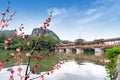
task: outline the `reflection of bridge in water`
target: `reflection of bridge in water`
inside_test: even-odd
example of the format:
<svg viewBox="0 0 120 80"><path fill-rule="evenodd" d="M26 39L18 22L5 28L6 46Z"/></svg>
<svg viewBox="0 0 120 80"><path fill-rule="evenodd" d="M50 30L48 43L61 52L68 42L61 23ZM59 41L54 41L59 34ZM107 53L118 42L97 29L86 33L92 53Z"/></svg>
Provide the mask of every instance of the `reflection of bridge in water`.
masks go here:
<svg viewBox="0 0 120 80"><path fill-rule="evenodd" d="M88 42L85 42L77 44L67 44L57 45L55 49L55 52L62 53L72 53L73 49L74 49L77 54L81 54L84 53L84 50L89 48L94 50L95 55L98 56L102 55L104 53L104 49L109 48L111 48L115 46L120 46L120 38L111 38L109 39L100 39Z"/></svg>

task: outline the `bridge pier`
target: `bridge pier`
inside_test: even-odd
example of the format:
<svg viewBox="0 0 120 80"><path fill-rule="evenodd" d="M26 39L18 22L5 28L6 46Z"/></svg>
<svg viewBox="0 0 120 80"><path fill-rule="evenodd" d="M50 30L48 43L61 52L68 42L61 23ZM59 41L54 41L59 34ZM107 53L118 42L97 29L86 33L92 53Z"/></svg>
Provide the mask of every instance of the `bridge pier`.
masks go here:
<svg viewBox="0 0 120 80"><path fill-rule="evenodd" d="M66 49L66 53L72 53L72 49Z"/></svg>
<svg viewBox="0 0 120 80"><path fill-rule="evenodd" d="M94 48L95 54L95 56L100 56L105 52L100 48Z"/></svg>
<svg viewBox="0 0 120 80"><path fill-rule="evenodd" d="M59 49L59 53L64 53L64 49Z"/></svg>
<svg viewBox="0 0 120 80"><path fill-rule="evenodd" d="M55 53L58 53L60 51L57 49L55 49Z"/></svg>
<svg viewBox="0 0 120 80"><path fill-rule="evenodd" d="M76 49L76 53L79 54L83 54L84 52L84 50L82 49Z"/></svg>

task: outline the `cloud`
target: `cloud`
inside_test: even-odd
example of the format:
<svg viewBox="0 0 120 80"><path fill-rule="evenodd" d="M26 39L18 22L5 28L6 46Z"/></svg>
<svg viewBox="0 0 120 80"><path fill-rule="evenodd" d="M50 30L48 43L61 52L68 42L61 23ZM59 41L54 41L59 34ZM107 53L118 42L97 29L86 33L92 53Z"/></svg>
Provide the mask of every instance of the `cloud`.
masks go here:
<svg viewBox="0 0 120 80"><path fill-rule="evenodd" d="M54 11L51 23L49 29L53 30L60 38L60 39L65 40L69 40L73 41L81 36L85 39L87 40L91 40L97 38L103 38L110 37L111 39L111 35L112 35L116 36L120 34L120 32L116 30L119 30L120 22L119 24L120 18L120 2L116 2L116 0L115 1L111 0L112 1L106 0L109 3L104 2L105 0L96 0L96 4L92 3L91 4L89 8L86 8L82 9L82 7L74 7L74 8L71 6L67 8L63 6L61 9L61 7L57 8L58 7L49 8L51 9L45 10L49 13L52 9ZM23 15L14 20L17 21L13 23L16 25L11 24L11 26L15 26L15 28L17 24L19 26L22 22L25 26L25 29L26 33L30 34L33 28L39 27L43 22L46 18L46 16L39 17L38 15L32 16L31 15L29 19L28 16L29 15ZM118 22L118 24L113 23L115 22ZM26 22L23 22L24 21Z"/></svg>
<svg viewBox="0 0 120 80"><path fill-rule="evenodd" d="M86 14L89 15L93 13L98 9L95 8L93 9L88 10Z"/></svg>
<svg viewBox="0 0 120 80"><path fill-rule="evenodd" d="M78 22L79 25L86 24L87 24L96 20L102 15L99 14L95 14L95 15L85 18L79 19Z"/></svg>
<svg viewBox="0 0 120 80"><path fill-rule="evenodd" d="M96 4L90 4L94 7L85 8L87 9L82 10L78 8L72 8L70 7L66 9L67 8L51 8L56 11L55 12L53 21L51 25L51 29L62 39L65 40L69 40L73 41L81 36L85 39L87 40L91 40L103 38L111 38L111 35L117 36L120 34L116 29L120 29L117 27L120 26L120 22L119 24L115 24L114 22L119 22L120 18L120 13L119 9L120 9L119 3L112 1L111 0L109 5L109 3L104 3L104 1L98 3L102 5L100 5L99 6L97 1Z"/></svg>
<svg viewBox="0 0 120 80"><path fill-rule="evenodd" d="M67 10L64 8L59 8L61 9L55 8L50 8L52 9L48 9L47 12L50 13L48 12L53 11L53 16L61 15L62 13L62 15L67 13Z"/></svg>

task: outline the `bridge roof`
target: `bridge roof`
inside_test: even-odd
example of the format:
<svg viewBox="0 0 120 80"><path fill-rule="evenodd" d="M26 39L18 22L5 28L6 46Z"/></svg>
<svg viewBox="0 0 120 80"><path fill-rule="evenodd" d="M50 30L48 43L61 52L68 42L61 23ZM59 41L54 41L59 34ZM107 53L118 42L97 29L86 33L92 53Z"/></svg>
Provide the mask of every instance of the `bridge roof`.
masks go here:
<svg viewBox="0 0 120 80"><path fill-rule="evenodd" d="M103 39L97 39L92 41L86 42L84 42L80 44L72 44L74 43L70 44L66 44L56 45L62 47L67 46L65 47L69 46L73 46L77 45L75 46L80 45L85 45L89 44L87 45L92 44L99 43L111 41L118 41L119 40L120 42L120 37L118 37L116 38Z"/></svg>
<svg viewBox="0 0 120 80"><path fill-rule="evenodd" d="M115 38L105 39L104 38L104 42L109 41L111 41L120 40L120 37Z"/></svg>

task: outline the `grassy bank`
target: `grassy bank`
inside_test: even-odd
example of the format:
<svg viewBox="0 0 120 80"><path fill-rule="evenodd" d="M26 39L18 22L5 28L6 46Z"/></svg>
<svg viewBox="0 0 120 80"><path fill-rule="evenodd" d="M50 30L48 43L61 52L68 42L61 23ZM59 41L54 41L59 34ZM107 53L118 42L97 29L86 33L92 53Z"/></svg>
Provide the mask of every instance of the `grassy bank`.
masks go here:
<svg viewBox="0 0 120 80"><path fill-rule="evenodd" d="M30 62L31 68L35 65L33 64L37 64L36 63L40 65L38 66L40 67L36 68L36 73L37 73L50 70L53 65L57 64L59 60L54 53L54 52L49 53L51 54L49 58L47 54L48 54L48 53L47 49L46 51L36 51L35 50L34 55L41 55L42 57L43 58L39 61L34 58L31 59L31 64ZM16 65L15 62L16 64L16 60L11 58L11 54L15 54L16 52L12 50L7 50L3 51L5 50L0 50L0 61L4 62L4 66L2 67L11 67ZM28 62L28 58L25 56L26 52L29 52L27 51L23 51L25 52L21 52L23 56L22 55L23 63L24 64L26 64Z"/></svg>

